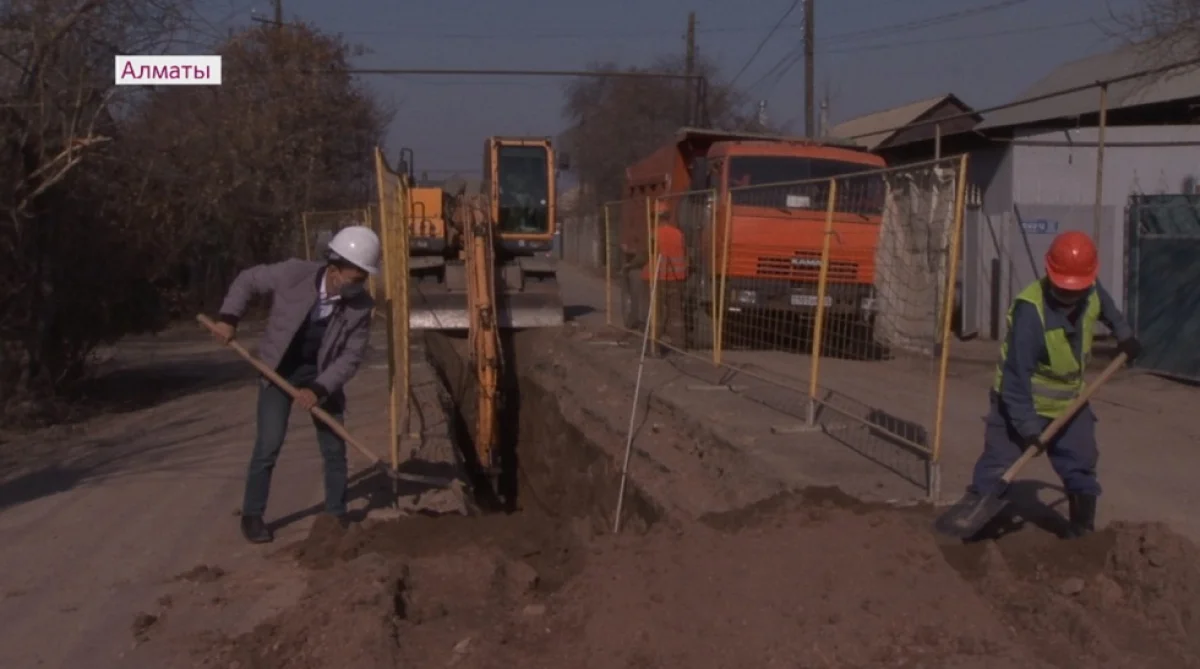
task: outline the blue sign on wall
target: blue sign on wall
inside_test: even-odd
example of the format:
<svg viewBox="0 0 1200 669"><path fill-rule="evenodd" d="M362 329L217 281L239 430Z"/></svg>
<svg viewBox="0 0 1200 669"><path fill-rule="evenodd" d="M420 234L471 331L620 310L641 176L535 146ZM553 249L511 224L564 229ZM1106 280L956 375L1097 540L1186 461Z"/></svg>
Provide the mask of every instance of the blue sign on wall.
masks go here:
<svg viewBox="0 0 1200 669"><path fill-rule="evenodd" d="M1039 219L1025 220L1021 221L1021 226L1025 233L1030 234L1057 234L1059 227L1059 221L1050 219Z"/></svg>

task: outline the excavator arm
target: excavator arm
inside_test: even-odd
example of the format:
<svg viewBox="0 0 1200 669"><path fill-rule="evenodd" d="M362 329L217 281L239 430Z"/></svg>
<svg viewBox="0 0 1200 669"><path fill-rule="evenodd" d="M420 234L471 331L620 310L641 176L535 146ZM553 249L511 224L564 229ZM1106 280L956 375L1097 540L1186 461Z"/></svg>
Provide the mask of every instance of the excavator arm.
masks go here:
<svg viewBox="0 0 1200 669"><path fill-rule="evenodd" d="M477 415L474 438L474 445L479 466L493 475L499 470L497 447L498 433L498 387L502 364L501 343L497 318L495 251L494 228L488 214L487 200L481 196L463 196L459 203L464 240L464 263L467 280L468 332L468 350L477 380Z"/></svg>

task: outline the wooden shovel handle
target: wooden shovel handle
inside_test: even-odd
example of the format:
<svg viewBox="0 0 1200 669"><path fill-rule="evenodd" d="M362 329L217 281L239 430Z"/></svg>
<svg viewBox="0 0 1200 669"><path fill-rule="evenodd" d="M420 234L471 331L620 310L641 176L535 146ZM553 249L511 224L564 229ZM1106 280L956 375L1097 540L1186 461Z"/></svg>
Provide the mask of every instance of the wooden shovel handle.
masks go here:
<svg viewBox="0 0 1200 669"><path fill-rule="evenodd" d="M1128 359L1125 353L1120 353L1113 360L1092 383L1088 384L1084 391L1076 398L1072 402L1064 412L1050 423L1041 433L1039 440L1042 445L1047 445L1090 399L1096 391L1108 381L1119 369L1125 365ZM1028 448L1022 455L1001 477L1002 484L1009 484L1023 467L1040 453L1042 449Z"/></svg>
<svg viewBox="0 0 1200 669"><path fill-rule="evenodd" d="M294 399L297 399L300 391L251 353L237 341L231 341L226 344L253 366L264 376ZM381 459L353 437L339 421L319 406L314 406L310 411L316 418L329 427L332 431L376 465L381 464ZM196 318L203 326L215 334L217 324L204 314L198 314Z"/></svg>

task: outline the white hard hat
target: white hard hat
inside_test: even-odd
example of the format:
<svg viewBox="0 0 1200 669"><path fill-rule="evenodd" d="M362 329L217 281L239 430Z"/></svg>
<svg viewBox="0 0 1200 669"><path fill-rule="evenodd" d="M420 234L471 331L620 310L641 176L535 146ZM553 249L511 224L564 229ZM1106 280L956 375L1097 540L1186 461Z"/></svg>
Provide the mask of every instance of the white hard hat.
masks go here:
<svg viewBox="0 0 1200 669"><path fill-rule="evenodd" d="M373 275L377 274L381 247L379 238L369 227L358 225L342 228L328 244L328 250L338 258L347 262Z"/></svg>

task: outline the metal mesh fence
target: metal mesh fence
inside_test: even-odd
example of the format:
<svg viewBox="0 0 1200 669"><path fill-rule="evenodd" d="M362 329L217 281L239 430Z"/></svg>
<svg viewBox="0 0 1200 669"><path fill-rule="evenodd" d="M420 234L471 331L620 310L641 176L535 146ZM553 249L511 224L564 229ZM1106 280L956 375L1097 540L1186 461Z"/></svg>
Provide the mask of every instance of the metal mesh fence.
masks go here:
<svg viewBox="0 0 1200 669"><path fill-rule="evenodd" d="M605 223L603 238L593 246L609 250L601 270L608 279L606 306L608 323L640 333L648 320L657 350L673 349L758 376L780 387L796 390L810 429L840 430L890 442L930 462L930 487L935 485L947 361L947 334L951 321L963 207L965 159L957 158L818 180L664 195L609 203L594 218ZM650 280L656 260L659 264L657 294L650 300Z"/></svg>
<svg viewBox="0 0 1200 669"><path fill-rule="evenodd" d="M377 189L377 202L374 219L383 247L383 262L381 288L376 294L387 322L390 402L389 400L390 451L393 467L399 467L400 437L409 433L411 422L411 371L409 325L408 215L409 207L406 181L388 167L382 151L377 148L375 158ZM367 209L363 209L364 222L368 222Z"/></svg>

